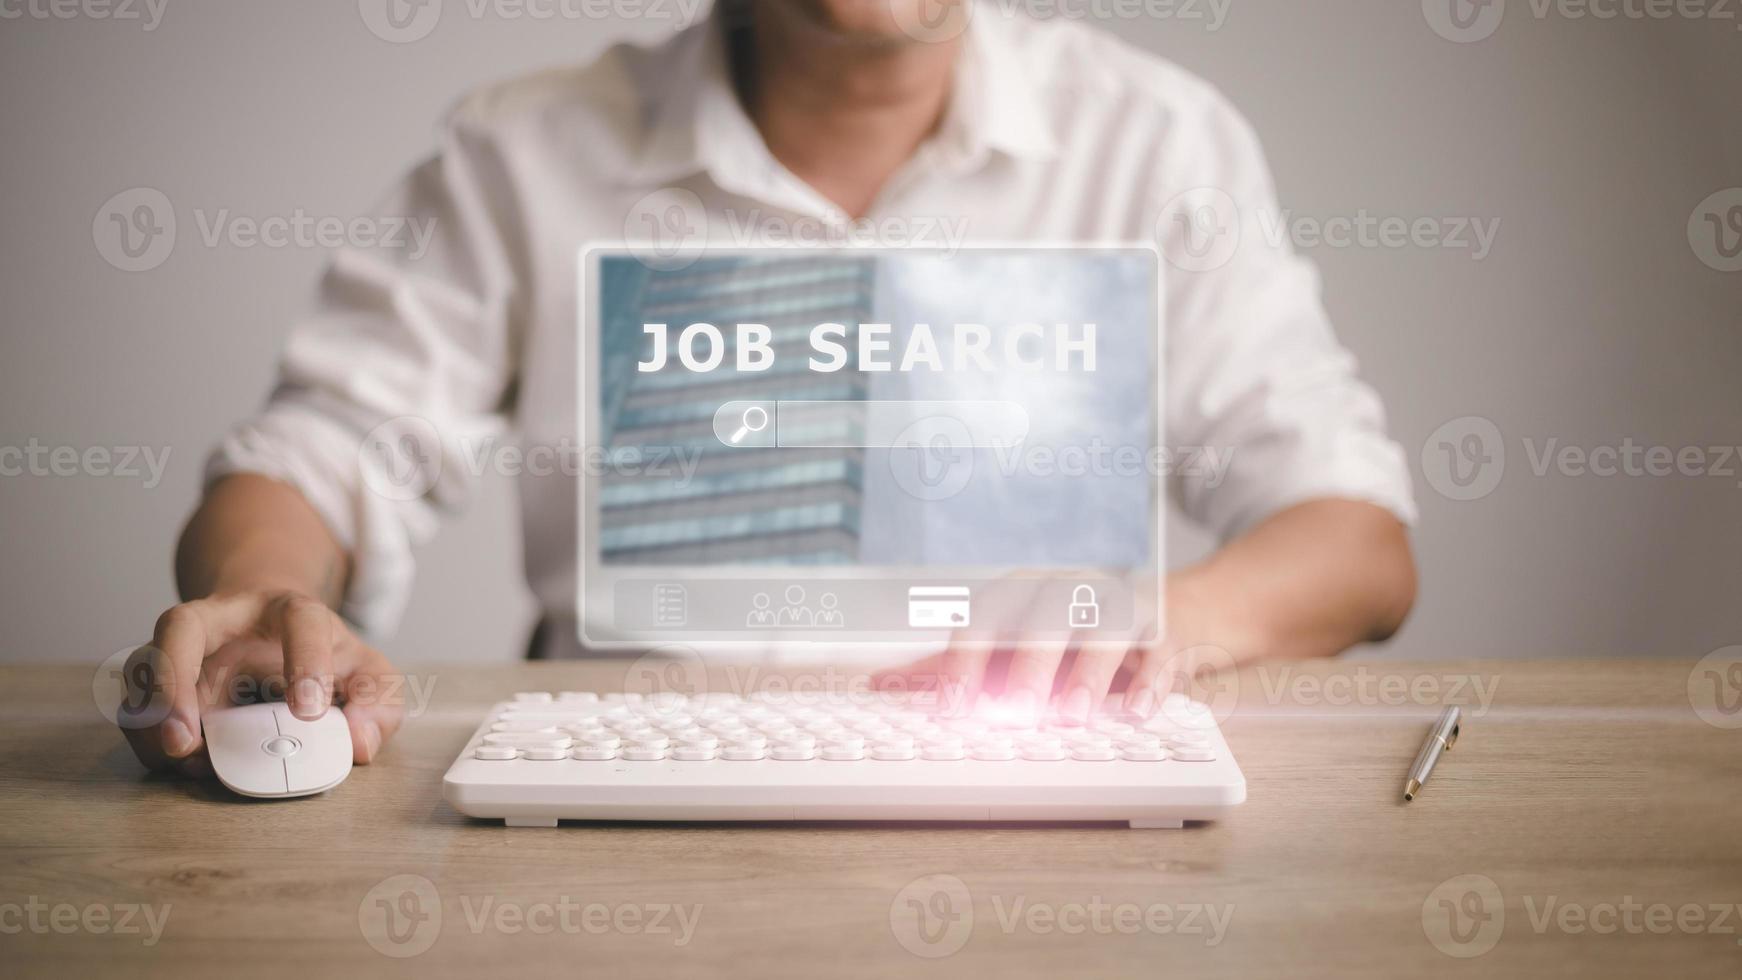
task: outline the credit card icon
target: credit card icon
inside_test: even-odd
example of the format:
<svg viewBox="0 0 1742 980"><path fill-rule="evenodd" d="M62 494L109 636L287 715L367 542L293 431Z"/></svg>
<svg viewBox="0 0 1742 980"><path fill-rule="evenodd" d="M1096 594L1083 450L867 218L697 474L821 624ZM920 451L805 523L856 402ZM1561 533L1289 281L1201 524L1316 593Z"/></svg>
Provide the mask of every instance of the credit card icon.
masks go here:
<svg viewBox="0 0 1742 980"><path fill-rule="evenodd" d="M936 629L961 628L971 625L970 598L970 589L966 587L929 587L910 587L908 594L908 620L910 628Z"/></svg>

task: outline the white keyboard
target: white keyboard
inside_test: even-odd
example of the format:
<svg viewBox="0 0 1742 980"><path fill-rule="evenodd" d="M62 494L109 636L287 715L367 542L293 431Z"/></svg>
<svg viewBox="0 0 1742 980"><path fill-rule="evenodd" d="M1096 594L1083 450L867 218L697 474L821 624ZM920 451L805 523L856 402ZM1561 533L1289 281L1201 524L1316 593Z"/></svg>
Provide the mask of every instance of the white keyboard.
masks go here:
<svg viewBox="0 0 1742 980"><path fill-rule="evenodd" d="M463 815L504 819L509 826L555 827L559 819L654 821L905 820L962 821L1117 821L1144 828L1183 826L1185 820L1214 820L1245 799L1245 780L1207 707L1173 695L1150 720L1108 710L1086 726L1065 726L1051 719L1014 728L980 716L955 720L934 713L935 695L858 692L735 696L731 695L523 693L494 707L444 777L444 796Z"/></svg>

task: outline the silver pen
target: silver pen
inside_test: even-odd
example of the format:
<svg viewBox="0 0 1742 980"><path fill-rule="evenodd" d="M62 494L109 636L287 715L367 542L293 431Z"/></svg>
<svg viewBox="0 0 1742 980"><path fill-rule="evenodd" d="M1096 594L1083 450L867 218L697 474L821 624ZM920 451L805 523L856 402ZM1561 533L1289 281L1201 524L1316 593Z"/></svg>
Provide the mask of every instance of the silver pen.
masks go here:
<svg viewBox="0 0 1742 980"><path fill-rule="evenodd" d="M1460 728L1460 709L1456 706L1448 706L1430 732L1427 740L1423 745L1409 771L1404 791L1405 802L1412 801L1429 777L1442 753L1451 749L1457 740Z"/></svg>

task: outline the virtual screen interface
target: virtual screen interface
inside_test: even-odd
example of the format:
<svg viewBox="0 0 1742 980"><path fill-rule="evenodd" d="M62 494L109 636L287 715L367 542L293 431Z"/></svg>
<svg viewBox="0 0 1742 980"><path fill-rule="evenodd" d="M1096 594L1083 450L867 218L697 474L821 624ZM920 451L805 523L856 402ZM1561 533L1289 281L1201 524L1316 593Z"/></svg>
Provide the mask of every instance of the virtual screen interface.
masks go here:
<svg viewBox="0 0 1742 980"><path fill-rule="evenodd" d="M918 633L1128 631L1157 600L1159 541L1157 268L1153 251L1010 250L944 253L781 250L703 256L677 269L626 253L590 252L583 263L583 382L580 433L607 463L585 477L581 495L582 638L592 642L770 638L912 641Z"/></svg>

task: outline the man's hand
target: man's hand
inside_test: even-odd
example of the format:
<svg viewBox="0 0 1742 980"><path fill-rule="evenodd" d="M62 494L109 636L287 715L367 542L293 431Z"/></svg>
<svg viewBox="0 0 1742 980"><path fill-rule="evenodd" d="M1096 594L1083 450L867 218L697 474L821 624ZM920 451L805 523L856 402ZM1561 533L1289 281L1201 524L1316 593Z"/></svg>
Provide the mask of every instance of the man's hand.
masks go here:
<svg viewBox="0 0 1742 980"><path fill-rule="evenodd" d="M1007 710L1040 713L1054 700L1060 721L1085 724L1123 678L1125 710L1149 717L1169 692L1190 693L1191 682L1201 674L1266 658L1293 659L1334 655L1359 642L1384 639L1397 630L1414 601L1416 580L1406 529L1387 512L1371 504L1345 500L1318 500L1294 506L1269 518L1200 565L1167 577L1164 641L1141 645L1087 632L1070 641L955 644L942 655L895 672L909 676L928 675L958 690L957 704L970 704L982 694L997 694Z"/></svg>
<svg viewBox="0 0 1742 980"><path fill-rule="evenodd" d="M262 590L221 593L177 605L159 617L152 645L136 652L128 662L127 677L144 677L149 704L123 714L119 720L136 755L148 768L200 775L209 772L201 726L202 714L222 705L283 697L296 717L313 720L330 710L343 710L350 730L355 764L368 764L401 724L404 708L391 663L379 652L360 641L336 613L315 597L293 591Z"/></svg>

